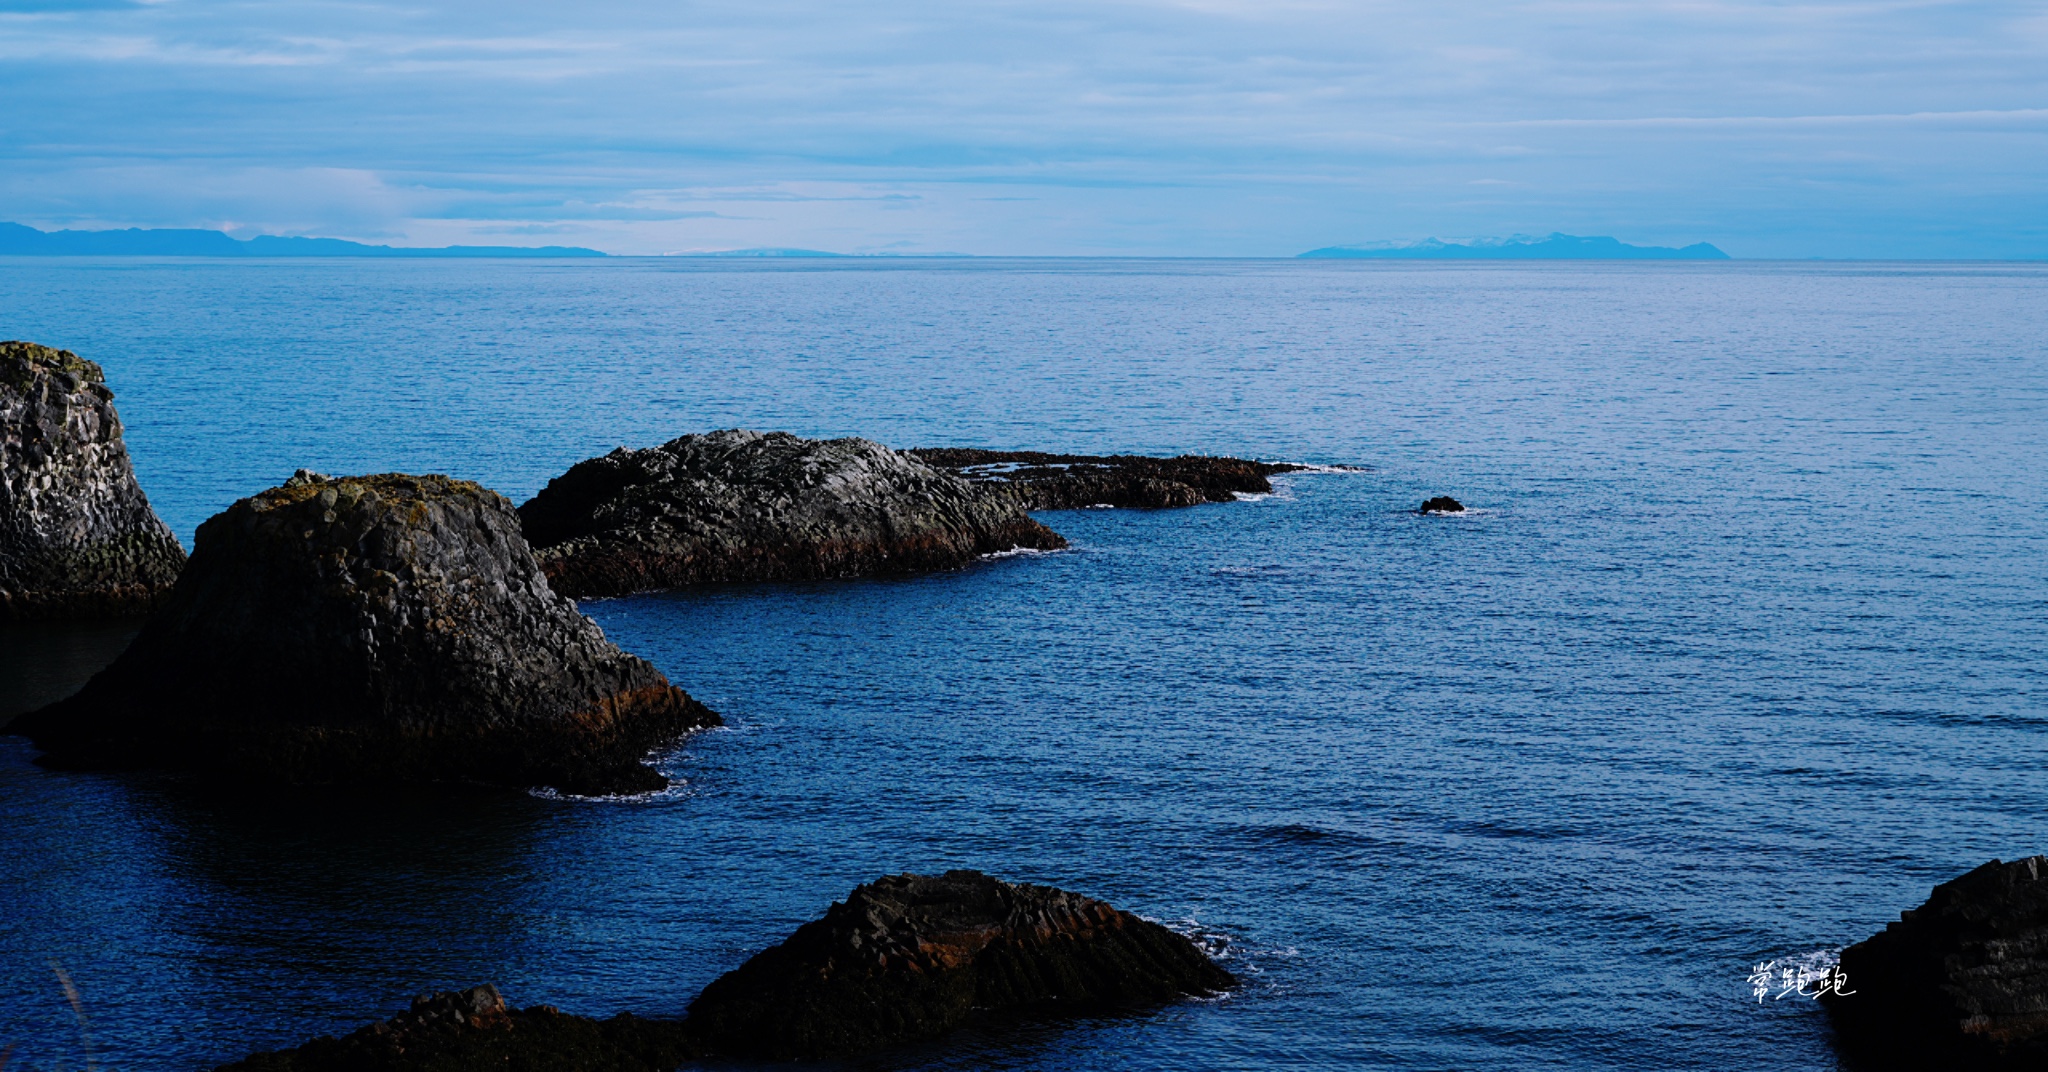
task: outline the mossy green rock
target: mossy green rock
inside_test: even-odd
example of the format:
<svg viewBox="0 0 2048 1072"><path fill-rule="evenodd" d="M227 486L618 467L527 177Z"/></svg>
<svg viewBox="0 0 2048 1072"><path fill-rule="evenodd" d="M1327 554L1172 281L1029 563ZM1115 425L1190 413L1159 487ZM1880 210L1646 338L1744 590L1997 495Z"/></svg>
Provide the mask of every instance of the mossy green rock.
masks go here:
<svg viewBox="0 0 2048 1072"><path fill-rule="evenodd" d="M173 534L155 514L134 475L113 398L99 366L70 352L23 341L0 342L0 619L114 617L143 614L167 596L187 557Z"/></svg>

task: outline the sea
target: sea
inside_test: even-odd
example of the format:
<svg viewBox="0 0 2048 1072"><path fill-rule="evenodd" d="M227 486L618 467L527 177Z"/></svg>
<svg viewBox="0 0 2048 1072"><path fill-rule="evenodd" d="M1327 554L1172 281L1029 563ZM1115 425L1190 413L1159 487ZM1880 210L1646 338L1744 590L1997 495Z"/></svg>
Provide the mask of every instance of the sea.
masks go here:
<svg viewBox="0 0 2048 1072"><path fill-rule="evenodd" d="M416 993L494 982L514 1004L676 1017L702 986L879 875L971 868L1096 896L1196 937L1245 981L1237 992L1121 1017L999 1021L845 1066L861 1070L1737 1069L1837 1067L1826 1012L1778 974L1867 937L1968 868L2048 849L2048 264L950 260L265 261L0 259L0 335L73 349L107 369L142 486L181 539L230 503L307 469L452 473L523 500L580 458L728 426L924 446L1244 456L1324 467L1275 479L1273 493L1179 511L1088 509L1040 515L1073 546L910 579L716 587L583 603L585 614L729 720L658 759L675 788L636 800L436 789L276 788L42 769L25 739L0 736L0 1045L8 1072L198 1070L393 1015ZM119 650L133 624L0 632L0 712L59 697ZM1417 514L1438 493L1463 501L1464 515Z"/></svg>

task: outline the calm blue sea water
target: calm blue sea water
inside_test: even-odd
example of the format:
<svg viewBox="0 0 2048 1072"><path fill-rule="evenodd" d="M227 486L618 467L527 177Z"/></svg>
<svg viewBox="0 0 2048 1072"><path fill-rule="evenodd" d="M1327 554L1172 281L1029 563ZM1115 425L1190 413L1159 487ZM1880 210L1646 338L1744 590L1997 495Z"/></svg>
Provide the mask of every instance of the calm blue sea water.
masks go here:
<svg viewBox="0 0 2048 1072"><path fill-rule="evenodd" d="M2048 849L2048 520L2048 266L1082 262L250 263L0 260L0 333L73 348L108 367L144 486L178 532L292 471L445 470L523 498L580 457L725 425L871 437L893 444L1219 453L1372 466L1371 473L1288 477L1272 498L1177 512L1082 511L1044 515L1075 549L908 581L739 587L586 604L587 613L733 722L665 760L688 790L638 804L390 791L257 792L37 769L19 738L0 740L0 1044L19 1045L9 1069L81 1068L88 1050L54 969L75 980L98 1068L193 1069L391 1013L413 992L495 980L518 1002L672 1015L705 983L877 874L962 866L1066 886L1222 937L1246 990L1132 1019L990 1032L864 1063L863 1068L1157 1069L1830 1067L1829 1030L1811 1001L1754 1001L1749 966L1856 941L1966 867ZM1477 508L1463 519L1404 513L1439 491Z"/></svg>

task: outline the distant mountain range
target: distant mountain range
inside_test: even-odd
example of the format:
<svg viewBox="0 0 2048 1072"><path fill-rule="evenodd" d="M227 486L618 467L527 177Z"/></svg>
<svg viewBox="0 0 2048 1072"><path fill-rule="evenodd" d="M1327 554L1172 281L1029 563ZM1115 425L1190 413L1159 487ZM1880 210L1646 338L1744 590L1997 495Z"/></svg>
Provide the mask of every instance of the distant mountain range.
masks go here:
<svg viewBox="0 0 2048 1072"><path fill-rule="evenodd" d="M670 256L736 258L841 258L849 255L834 252L797 248L769 247L751 248L711 251L690 251L668 254Z"/></svg>
<svg viewBox="0 0 2048 1072"><path fill-rule="evenodd" d="M1603 259L1726 260L1729 255L1705 241L1680 248L1630 245L1609 237L1584 237L1555 233L1543 238L1520 235L1502 239L1477 239L1464 244L1449 243L1433 238L1414 243L1327 247L1298 254L1304 258L1458 259Z"/></svg>
<svg viewBox="0 0 2048 1072"><path fill-rule="evenodd" d="M241 241L219 231L192 229L141 229L45 232L19 224L0 222L0 255L107 256L304 257L368 257L389 258L456 257L605 257L604 252L580 247L453 246L431 248L379 246L329 238L259 236Z"/></svg>

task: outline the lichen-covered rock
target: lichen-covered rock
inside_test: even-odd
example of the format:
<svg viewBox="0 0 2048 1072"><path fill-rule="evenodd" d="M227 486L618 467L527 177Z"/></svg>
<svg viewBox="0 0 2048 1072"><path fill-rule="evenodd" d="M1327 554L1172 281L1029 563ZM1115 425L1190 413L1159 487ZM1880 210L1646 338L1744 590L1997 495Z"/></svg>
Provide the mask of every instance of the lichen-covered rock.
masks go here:
<svg viewBox="0 0 2048 1072"><path fill-rule="evenodd" d="M157 517L134 477L119 421L101 367L70 352L26 342L0 342L0 620L143 615L170 591L186 558L168 527Z"/></svg>
<svg viewBox="0 0 2048 1072"><path fill-rule="evenodd" d="M923 460L974 481L1011 490L1027 510L1079 509L1094 506L1168 508L1232 501L1237 494L1271 493L1270 475L1301 470L1304 466L1195 455L1161 458L1123 455L1101 456L953 448L920 448L908 452Z"/></svg>
<svg viewBox="0 0 2048 1072"><path fill-rule="evenodd" d="M731 430L681 437L656 448L622 449L575 465L519 509L526 530L556 591L576 597L608 596L723 581L776 581L890 575L956 568L980 556L1020 548L1050 550L1066 546L1064 539L1025 515L1016 502L879 444L862 439L808 440L785 434Z"/></svg>
<svg viewBox="0 0 2048 1072"><path fill-rule="evenodd" d="M323 1036L294 1049L258 1054L221 1068L217 1072L668 1072L692 1055L674 1024L641 1019L625 1013L604 1021L567 1014L546 1005L511 1010L494 986L485 985L462 991L423 995L405 1013L338 1038Z"/></svg>
<svg viewBox="0 0 2048 1072"><path fill-rule="evenodd" d="M1911 1069L2048 1069L2048 858L2036 856L2010 863L1994 860L1934 889L1928 901L1867 940L1845 949L1840 956L1841 986L1822 993L1843 1048L1864 1067Z"/></svg>
<svg viewBox="0 0 2048 1072"><path fill-rule="evenodd" d="M648 752L717 719L644 661L621 651L542 578L511 505L494 491L447 477L394 474L332 479L302 471L284 485L236 503L200 527L194 553L173 594L123 654L74 696L16 720L7 729L31 737L54 766L170 766L285 781L462 781L555 788L581 794L646 791L666 783L641 761Z"/></svg>
<svg viewBox="0 0 2048 1072"><path fill-rule="evenodd" d="M1064 1012L1098 1011L1153 1004L1233 987L1237 980L1181 935L1096 900L1050 887L1006 883L980 872L955 870L940 876L896 875L863 886L785 941L711 983L692 1004L684 1028L710 1053L780 1059L851 1055L945 1033L966 1023L976 1010L1039 1008Z"/></svg>

